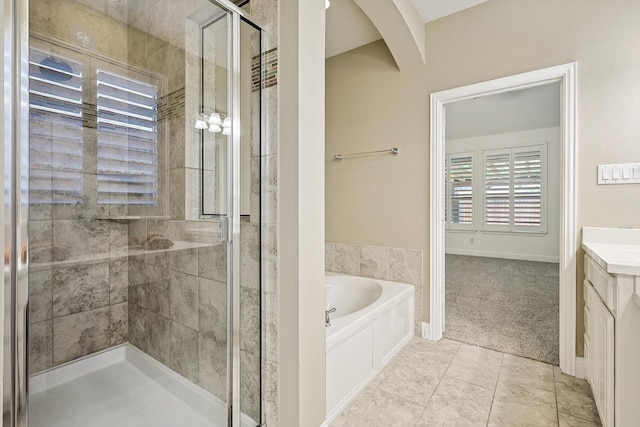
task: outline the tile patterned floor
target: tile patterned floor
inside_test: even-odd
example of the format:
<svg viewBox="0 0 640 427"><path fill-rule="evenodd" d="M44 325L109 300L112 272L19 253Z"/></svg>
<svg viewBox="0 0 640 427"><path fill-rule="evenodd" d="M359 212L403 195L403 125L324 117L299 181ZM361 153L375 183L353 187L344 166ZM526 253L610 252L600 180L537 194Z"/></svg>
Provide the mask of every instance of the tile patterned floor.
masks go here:
<svg viewBox="0 0 640 427"><path fill-rule="evenodd" d="M334 427L375 426L386 427L425 426L520 426L593 427L601 425L589 386L585 381L562 374L559 368L547 364L446 339L436 342L413 338L394 360L387 366L330 426Z"/></svg>

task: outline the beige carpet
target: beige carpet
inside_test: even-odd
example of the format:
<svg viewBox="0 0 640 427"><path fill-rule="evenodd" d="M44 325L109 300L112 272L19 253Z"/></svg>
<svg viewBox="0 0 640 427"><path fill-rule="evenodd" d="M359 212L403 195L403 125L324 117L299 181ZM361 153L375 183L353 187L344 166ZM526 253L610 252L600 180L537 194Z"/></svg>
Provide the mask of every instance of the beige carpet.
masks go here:
<svg viewBox="0 0 640 427"><path fill-rule="evenodd" d="M559 361L559 344L558 340L559 322L559 264L454 255L446 255L446 302L445 337L451 339L557 365Z"/></svg>

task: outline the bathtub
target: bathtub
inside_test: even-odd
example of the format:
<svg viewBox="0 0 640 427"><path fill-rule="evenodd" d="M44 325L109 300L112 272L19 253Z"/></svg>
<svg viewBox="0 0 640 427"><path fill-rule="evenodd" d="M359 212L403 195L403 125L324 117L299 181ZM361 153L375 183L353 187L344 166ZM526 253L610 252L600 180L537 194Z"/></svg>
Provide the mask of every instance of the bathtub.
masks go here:
<svg viewBox="0 0 640 427"><path fill-rule="evenodd" d="M326 415L327 423L332 421L367 384L383 368L414 334L414 287L408 284L326 272L325 282L326 309L337 309L330 316L330 326L326 327Z"/></svg>

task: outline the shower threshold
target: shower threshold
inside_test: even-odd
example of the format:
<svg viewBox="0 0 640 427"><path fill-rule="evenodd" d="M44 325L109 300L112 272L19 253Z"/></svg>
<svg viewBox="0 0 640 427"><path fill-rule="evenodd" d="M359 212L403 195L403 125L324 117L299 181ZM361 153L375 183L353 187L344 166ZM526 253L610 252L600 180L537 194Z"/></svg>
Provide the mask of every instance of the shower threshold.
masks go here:
<svg viewBox="0 0 640 427"><path fill-rule="evenodd" d="M132 345L127 343L42 372L30 377L29 427L225 427L227 421L226 404L218 398L192 383ZM242 427L254 427L259 424L243 413Z"/></svg>

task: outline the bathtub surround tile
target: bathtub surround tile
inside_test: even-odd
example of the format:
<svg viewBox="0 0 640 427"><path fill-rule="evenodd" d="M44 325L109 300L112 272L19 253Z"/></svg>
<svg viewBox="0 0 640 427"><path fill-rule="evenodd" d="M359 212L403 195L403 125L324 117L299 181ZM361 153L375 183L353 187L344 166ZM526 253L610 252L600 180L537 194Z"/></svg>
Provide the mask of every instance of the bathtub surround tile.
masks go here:
<svg viewBox="0 0 640 427"><path fill-rule="evenodd" d="M423 280L422 251L414 249L406 249L390 248L389 253L389 280L404 283L412 284L416 286L422 286Z"/></svg>
<svg viewBox="0 0 640 427"><path fill-rule="evenodd" d="M367 389L360 394L351 404L348 409L344 412L330 424L330 427L350 427L358 425L372 427L405 426L414 426L424 410L424 406L422 406L391 393L384 391L379 388L374 390Z"/></svg>
<svg viewBox="0 0 640 427"><path fill-rule="evenodd" d="M325 248L325 267L326 271L341 273L411 284L415 286L414 307L414 315L415 319L414 332L416 336L421 336L422 332L423 308L423 250L374 246L360 246L351 244L327 242Z"/></svg>
<svg viewBox="0 0 640 427"><path fill-rule="evenodd" d="M72 314L62 317L57 318L53 320L53 363L56 365L102 350L110 346L109 327L110 322L109 307L102 307L94 310Z"/></svg>
<svg viewBox="0 0 640 427"><path fill-rule="evenodd" d="M90 264L65 268L57 268L53 270L53 316L58 317L70 314L92 310L96 308L107 306L109 303L110 284L109 286L109 263Z"/></svg>
<svg viewBox="0 0 640 427"><path fill-rule="evenodd" d="M474 426L485 426L488 420L494 391L445 376L438 386L416 426L421 427L450 425L455 426Z"/></svg>
<svg viewBox="0 0 640 427"><path fill-rule="evenodd" d="M197 383L199 376L199 366L198 349L199 343L198 332L173 321L171 325L170 352L170 367L181 375L193 382Z"/></svg>
<svg viewBox="0 0 640 427"><path fill-rule="evenodd" d="M555 390L557 399L558 412L589 421L599 423L599 415L592 394L591 389L587 381L563 374L558 367L554 367Z"/></svg>
<svg viewBox="0 0 640 427"><path fill-rule="evenodd" d="M334 268L336 272L352 275L360 275L360 266L361 262L360 257L360 246L351 244L340 243L336 243L334 247Z"/></svg>
<svg viewBox="0 0 640 427"><path fill-rule="evenodd" d="M335 244L333 243L325 243L325 271L329 271L333 272L334 270L334 266L333 261L334 263Z"/></svg>
<svg viewBox="0 0 640 427"><path fill-rule="evenodd" d="M46 321L29 324L29 345L28 354L31 373L35 373L49 368L53 366L53 323L50 319Z"/></svg>
<svg viewBox="0 0 640 427"><path fill-rule="evenodd" d="M373 246L361 246L360 273L362 276L385 280L389 280L389 255L390 251L389 248Z"/></svg>
<svg viewBox="0 0 640 427"><path fill-rule="evenodd" d="M469 345L462 343L452 361L446 372L446 376L467 382L491 390L495 390L496 385L500 371L503 354L495 351Z"/></svg>
<svg viewBox="0 0 640 427"><path fill-rule="evenodd" d="M423 290L422 286L414 286L414 332L415 336L420 337L422 336L423 306Z"/></svg>

